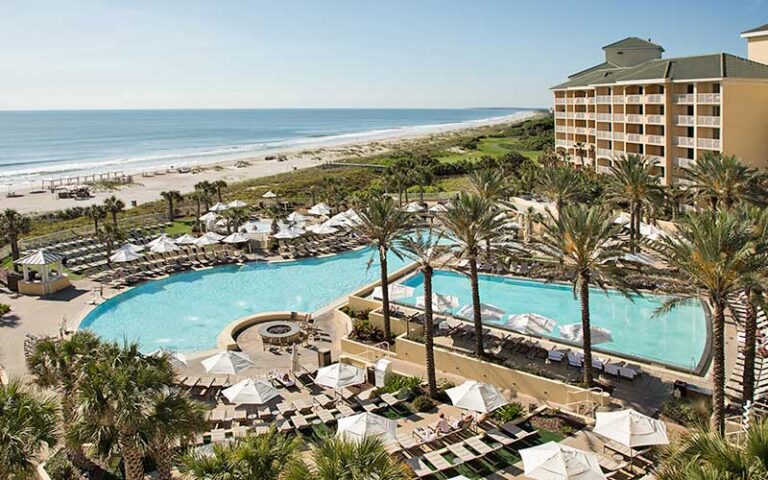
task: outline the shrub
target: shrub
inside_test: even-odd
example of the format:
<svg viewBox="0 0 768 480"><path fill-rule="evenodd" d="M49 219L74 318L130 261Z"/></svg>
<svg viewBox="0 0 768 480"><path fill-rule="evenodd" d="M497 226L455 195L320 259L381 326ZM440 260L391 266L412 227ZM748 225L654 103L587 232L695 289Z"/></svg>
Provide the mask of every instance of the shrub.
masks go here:
<svg viewBox="0 0 768 480"><path fill-rule="evenodd" d="M434 408L435 403L432 399L424 395L422 395L415 398L412 404L413 409L419 412L425 412L430 410Z"/></svg>
<svg viewBox="0 0 768 480"><path fill-rule="evenodd" d="M383 330L374 325L372 325L368 319L355 319L353 322L353 328L350 334L350 338L361 341L373 343L378 343L383 342L385 338Z"/></svg>
<svg viewBox="0 0 768 480"><path fill-rule="evenodd" d="M78 480L82 478L77 469L63 452L64 451L59 451L46 463L45 468L46 471L52 480Z"/></svg>
<svg viewBox="0 0 768 480"><path fill-rule="evenodd" d="M706 401L691 402L680 399L676 399L666 402L662 407L661 414L684 426L706 425L711 414L711 405Z"/></svg>
<svg viewBox="0 0 768 480"><path fill-rule="evenodd" d="M493 416L499 423L503 424L513 420L522 416L525 411L523 405L517 402L515 402L505 405L498 409L494 412Z"/></svg>
<svg viewBox="0 0 768 480"><path fill-rule="evenodd" d="M384 387L380 389L381 393L397 393L404 394L410 397L416 396L422 394L421 385L423 381L422 378L414 376L408 377L398 375L394 375L387 379Z"/></svg>
<svg viewBox="0 0 768 480"><path fill-rule="evenodd" d="M0 317L5 315L9 313L11 310L11 309L10 305L6 304L0 304Z"/></svg>

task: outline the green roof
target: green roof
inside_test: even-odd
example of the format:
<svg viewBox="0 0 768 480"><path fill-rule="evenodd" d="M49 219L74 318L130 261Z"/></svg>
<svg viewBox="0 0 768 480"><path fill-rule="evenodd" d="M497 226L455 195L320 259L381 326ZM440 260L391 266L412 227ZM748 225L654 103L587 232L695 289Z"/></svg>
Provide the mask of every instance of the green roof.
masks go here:
<svg viewBox="0 0 768 480"><path fill-rule="evenodd" d="M595 71L609 69L618 67L619 66L607 61L602 63L570 75L568 78L572 78L589 73L591 73Z"/></svg>
<svg viewBox="0 0 768 480"><path fill-rule="evenodd" d="M640 38L636 37L627 37L627 38L617 41L602 47L604 49L614 48L631 49L657 48L663 52L665 50L661 46L653 43L648 40L644 40Z"/></svg>
<svg viewBox="0 0 768 480"><path fill-rule="evenodd" d="M745 34L760 32L764 31L768 31L768 24L764 24L764 25L751 29L741 32L742 35Z"/></svg>

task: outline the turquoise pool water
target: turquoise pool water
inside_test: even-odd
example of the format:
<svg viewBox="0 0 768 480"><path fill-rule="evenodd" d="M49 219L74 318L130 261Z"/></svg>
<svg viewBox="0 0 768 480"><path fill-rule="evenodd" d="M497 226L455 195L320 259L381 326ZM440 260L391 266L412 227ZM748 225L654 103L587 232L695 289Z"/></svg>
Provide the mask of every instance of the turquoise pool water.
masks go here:
<svg viewBox="0 0 768 480"><path fill-rule="evenodd" d="M378 279L379 275L378 255L370 247L325 258L314 258L282 263L252 263L242 266L230 265L207 270L179 273L164 279L144 283L100 304L83 319L79 327L91 329L103 338L115 340L135 340L140 342L142 351L149 352L161 347L187 352L215 348L217 336L226 325L235 320L254 313L270 311L315 311L329 304L336 299ZM405 266L406 262L390 254L388 261L390 272Z"/></svg>
<svg viewBox="0 0 768 480"><path fill-rule="evenodd" d="M657 295L647 295L630 300L618 293L592 290L590 297L591 320L593 325L608 328L611 332L614 341L595 346L600 350L621 354L626 354L686 369L695 369L704 353L707 334L707 319L702 306L697 303L679 307L670 313L659 317L653 317L653 313L662 303L666 297ZM580 322L580 306L570 286L486 275L482 275L479 282L481 301L498 306L506 311L506 315L531 312L543 315L557 321L557 326L549 336L556 339L560 338L558 326ZM435 293L458 296L461 305L471 304L470 282L467 277L451 271L435 271L432 288ZM416 288L416 296L423 295L423 277L419 274L406 279L403 283ZM411 305L415 304L415 298L404 298L397 301Z"/></svg>

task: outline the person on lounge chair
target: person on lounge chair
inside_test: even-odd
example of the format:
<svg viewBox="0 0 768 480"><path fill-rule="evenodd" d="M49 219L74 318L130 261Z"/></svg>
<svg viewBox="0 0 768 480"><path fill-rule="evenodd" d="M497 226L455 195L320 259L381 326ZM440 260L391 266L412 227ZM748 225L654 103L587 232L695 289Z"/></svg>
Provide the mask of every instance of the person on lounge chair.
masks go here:
<svg viewBox="0 0 768 480"><path fill-rule="evenodd" d="M439 419L434 427L434 431L439 434L443 435L451 433L454 429L449 420L444 413L439 413Z"/></svg>

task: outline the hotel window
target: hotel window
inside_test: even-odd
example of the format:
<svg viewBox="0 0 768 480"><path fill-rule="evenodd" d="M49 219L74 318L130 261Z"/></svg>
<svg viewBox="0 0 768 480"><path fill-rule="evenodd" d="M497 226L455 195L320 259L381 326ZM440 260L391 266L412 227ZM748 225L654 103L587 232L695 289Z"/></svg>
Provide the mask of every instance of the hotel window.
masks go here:
<svg viewBox="0 0 768 480"><path fill-rule="evenodd" d="M713 83L713 93L720 93L720 85L719 83L715 83L714 85Z"/></svg>
<svg viewBox="0 0 768 480"><path fill-rule="evenodd" d="M694 85L692 84L688 84L686 88L687 88L686 93L689 94L693 94L694 92Z"/></svg>
<svg viewBox="0 0 768 480"><path fill-rule="evenodd" d="M714 130L713 128L713 134L712 138L715 139L720 139L720 130L719 128L715 128Z"/></svg>
<svg viewBox="0 0 768 480"><path fill-rule="evenodd" d="M695 158L694 157L694 151L692 148L688 148L687 150L686 148L686 158L691 159Z"/></svg>
<svg viewBox="0 0 768 480"><path fill-rule="evenodd" d="M721 107L718 105L712 107L712 116L717 116L717 117L721 116Z"/></svg>
<svg viewBox="0 0 768 480"><path fill-rule="evenodd" d="M689 137L694 137L694 128L692 127L687 127L687 132L686 136Z"/></svg>

